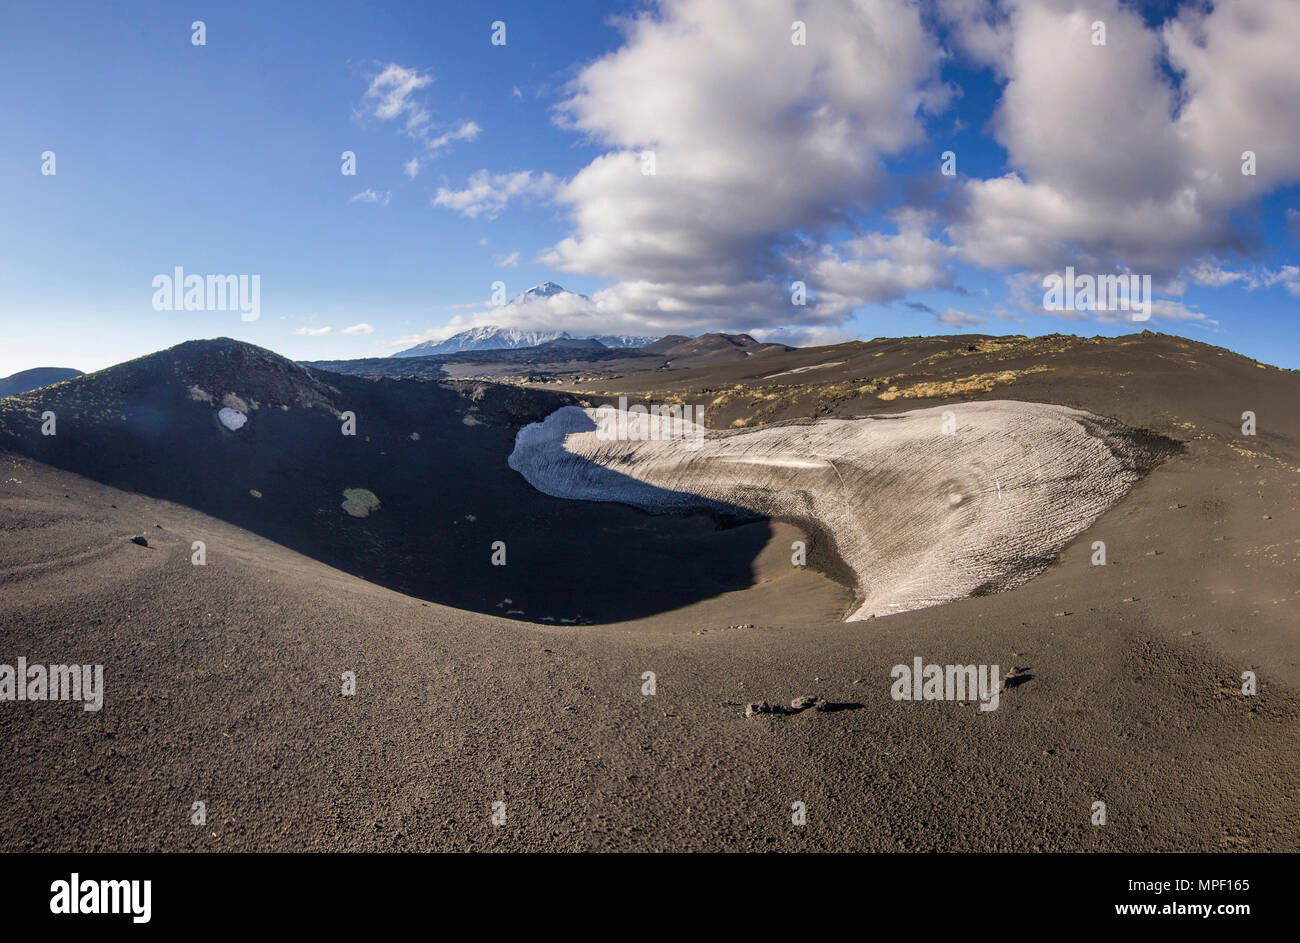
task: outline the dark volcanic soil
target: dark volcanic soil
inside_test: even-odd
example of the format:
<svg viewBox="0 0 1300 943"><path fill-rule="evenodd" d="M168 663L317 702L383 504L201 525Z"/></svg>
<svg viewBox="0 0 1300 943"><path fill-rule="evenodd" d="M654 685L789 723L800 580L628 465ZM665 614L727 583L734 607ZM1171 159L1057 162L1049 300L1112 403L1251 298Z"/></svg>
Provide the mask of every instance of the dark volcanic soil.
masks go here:
<svg viewBox="0 0 1300 943"><path fill-rule="evenodd" d="M771 537L767 522L717 521L705 515L662 519L628 507L559 501L539 494L506 465L517 428L575 400L566 394L485 384L360 378L310 371L245 343L222 341L188 343L99 373L82 381L0 403L0 444L104 483L192 507L389 588L462 609L576 624L626 620L663 610L663 596L642 591L645 585L672 585L671 606L683 605L751 584L751 561ZM361 521L343 511L344 491L365 488L380 500L380 508ZM250 419L236 432L223 427L216 416L227 395ZM488 566L497 540L506 543L506 566ZM41 416L48 410L57 416L56 435L43 436ZM342 434L347 411L355 415L355 435ZM708 560L708 567L686 565L690 560Z"/></svg>
<svg viewBox="0 0 1300 943"><path fill-rule="evenodd" d="M71 703L0 702L0 850L262 849L1296 850L1300 833L1300 633L1297 629L1300 453L1297 376L1179 338L1145 335L1100 342L1053 338L1003 344L979 338L911 339L770 354L713 369L623 376L599 391L722 397L710 424L889 411L977 396L1062 402L1179 440L1184 446L1078 538L1047 571L1017 590L861 623L840 623L848 594L816 573L789 566L790 528L768 522L721 530L707 518L676 520L543 498L502 473L514 425L550 408L555 394L432 384L391 396L380 382L286 369L249 348L174 351L0 405L0 661L103 663L108 691L98 714ZM918 657L939 664L992 664L1021 678L989 713L971 703L893 701L890 668ZM614 580L636 619L599 626L529 624ZM436 603L395 592L412 563L390 560L414 532L458 551L429 550L422 585ZM527 598L523 622L439 604L458 598ZM244 430L229 434L212 418L226 392L259 402ZM847 709L744 716L748 702L786 703L811 694ZM342 513L341 487L370 488L383 503L369 518ZM45 408L58 413L58 442L32 436ZM489 542L507 541L509 566L492 568ZM358 436L340 436L338 411L358 414ZM208 803L208 825L188 824L194 801ZM191 565L192 540L206 541L208 565ZM1258 436L1241 435L1242 411L1258 416ZM341 697L342 672L356 672L356 696ZM1259 694L1242 695L1242 671L1258 675ZM1106 541L1107 566L1091 565L1094 540ZM807 825L791 825L791 803L807 804ZM1089 824L1095 801L1106 802L1106 825ZM506 802L506 825L490 824L496 801ZM643 694L644 672L655 673L656 694ZM194 384L216 401L188 398Z"/></svg>

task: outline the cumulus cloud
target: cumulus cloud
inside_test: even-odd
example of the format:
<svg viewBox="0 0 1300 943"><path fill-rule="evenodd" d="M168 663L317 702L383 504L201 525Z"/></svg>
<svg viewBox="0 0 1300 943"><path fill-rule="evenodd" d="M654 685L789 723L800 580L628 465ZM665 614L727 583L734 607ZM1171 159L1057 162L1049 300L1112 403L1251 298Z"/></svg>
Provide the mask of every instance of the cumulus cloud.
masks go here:
<svg viewBox="0 0 1300 943"><path fill-rule="evenodd" d="M986 318L960 311L950 307L942 313L936 315L939 322L945 326L956 327L962 327L973 326L986 323Z"/></svg>
<svg viewBox="0 0 1300 943"><path fill-rule="evenodd" d="M1300 96L1300 70L1293 68L1294 37L1300 34L1300 4L1253 0L1230 0L1209 11L1190 4L1161 28L1148 28L1133 7L1113 0L1014 0L995 6L973 0L950 0L939 6L960 47L1007 79L992 127L1013 169L1004 176L965 184L966 209L948 230L961 258L985 267L1051 269L1070 264L1106 271L1122 265L1168 279L1205 254L1251 253L1256 238L1234 218L1235 211L1262 194L1300 178L1300 111L1286 104ZM1243 151L1255 151L1257 174L1242 175ZM1093 21L1106 25L1106 45L1091 43Z"/></svg>
<svg viewBox="0 0 1300 943"><path fill-rule="evenodd" d="M625 20L626 41L619 49L593 62L575 79L559 109L559 121L605 149L558 190L557 199L569 212L574 232L547 251L542 260L557 270L618 279L601 301L663 326L740 325L772 326L840 321L853 306L948 281L929 259L918 265L893 254L925 255L913 230L828 251L821 236L875 206L885 174L882 161L923 140L921 113L944 106L949 92L935 80L942 51L924 26L918 6L899 0L779 0L750 4L666 0L659 8ZM790 281L806 281L811 301L801 308L790 304ZM806 22L807 45L791 44L791 22ZM653 152L654 174L647 174L647 152Z"/></svg>
<svg viewBox="0 0 1300 943"><path fill-rule="evenodd" d="M554 270L611 280L576 310L526 312L547 326L652 332L716 329L835 330L857 307L905 299L914 292L956 289L953 270L961 262L1009 276L1008 306L1041 314L1041 275L1071 266L1082 272L1152 274L1158 293L1180 295L1187 284L1300 289L1295 265L1266 270L1253 261L1260 239L1249 222L1252 201L1300 179L1300 70L1294 67L1294 37L1300 34L1300 3L1257 0L1188 3L1172 18L1150 27L1128 0L808 0L663 0L620 21L624 42L577 73L556 110L556 120L600 153L565 181L536 171L474 173L463 188L441 186L432 202L470 218L492 219L516 203L554 201L570 220L570 231L540 256ZM925 123L953 99L937 70L954 54L992 71L1002 89L989 129L1007 153L1006 173L942 186L919 177L898 212L886 165L928 146ZM396 71L373 97L378 110L422 128L419 77ZM1160 299L1153 318L1215 327L1215 320L1178 300ZM954 327L1019 318L1000 306L976 315L952 309L930 315ZM458 323L498 323L501 311L463 315ZM807 45L790 43L794 20L806 22ZM1254 152L1256 174L1242 175L1242 152ZM1106 45L1094 45L1092 23L1106 24ZM807 286L807 304L793 303L794 282ZM1057 312L1056 317L1101 317L1097 312ZM1300 217L1291 212L1286 224L1300 234Z"/></svg>
<svg viewBox="0 0 1300 943"><path fill-rule="evenodd" d="M360 323L344 328L342 331L343 334L352 335L367 335L374 332L374 327L367 323Z"/></svg>
<svg viewBox="0 0 1300 943"><path fill-rule="evenodd" d="M949 250L927 234L925 217L906 211L897 217L899 233L891 235L873 232L845 240L834 247L822 246L815 258L806 259L806 265L819 294L818 310L827 318L839 318L863 304L882 303L900 298L913 291L952 287L952 278L945 265Z"/></svg>
<svg viewBox="0 0 1300 943"><path fill-rule="evenodd" d="M465 189L455 190L439 186L433 201L434 205L448 208L471 218L483 217L491 220L499 215L511 200L529 201L546 199L554 193L558 182L552 174L527 171L494 174L484 169L472 174Z"/></svg>
<svg viewBox="0 0 1300 943"><path fill-rule="evenodd" d="M328 326L318 328L300 327L294 331L295 335L304 336L323 336L332 333L333 328Z"/></svg>
<svg viewBox="0 0 1300 943"><path fill-rule="evenodd" d="M494 264L498 267L507 268L517 267L519 263L519 258L520 254L518 250L515 250L506 255L497 257Z"/></svg>

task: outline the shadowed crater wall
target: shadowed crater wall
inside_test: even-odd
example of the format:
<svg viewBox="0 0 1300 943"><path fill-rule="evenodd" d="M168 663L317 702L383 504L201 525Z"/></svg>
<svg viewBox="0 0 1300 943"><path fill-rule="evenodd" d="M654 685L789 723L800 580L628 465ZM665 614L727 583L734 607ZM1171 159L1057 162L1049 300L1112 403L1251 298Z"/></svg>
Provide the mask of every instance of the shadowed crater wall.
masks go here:
<svg viewBox="0 0 1300 943"><path fill-rule="evenodd" d="M531 621L582 623L634 619L752 585L754 559L771 538L769 523L739 508L743 520L695 514L666 521L631 507L605 503L576 504L541 494L506 465L518 428L574 400L563 394L472 382L372 379L312 371L252 345L224 339L189 343L52 387L0 401L0 446L104 483L189 506L383 586L446 605ZM123 538L151 531L154 521L122 520ZM506 543L506 566L491 565L494 541ZM343 413L355 414L356 436L342 435ZM42 435L42 415L56 416L56 435ZM208 544L209 563L219 565L221 547ZM231 422L230 409L245 419Z"/></svg>

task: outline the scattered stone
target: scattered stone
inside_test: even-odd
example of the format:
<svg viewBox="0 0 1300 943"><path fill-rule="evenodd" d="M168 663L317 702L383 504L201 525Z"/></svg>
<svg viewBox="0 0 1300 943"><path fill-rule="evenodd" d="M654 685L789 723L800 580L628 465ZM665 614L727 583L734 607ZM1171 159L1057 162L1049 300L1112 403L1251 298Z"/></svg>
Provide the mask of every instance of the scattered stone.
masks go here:
<svg viewBox="0 0 1300 943"><path fill-rule="evenodd" d="M1068 610L1062 610L1054 613L1054 616L1059 617L1063 617L1072 615L1072 611Z"/></svg>
<svg viewBox="0 0 1300 943"><path fill-rule="evenodd" d="M140 546L144 547L148 547L148 543L146 537L137 535L131 538L131 542Z"/></svg>
<svg viewBox="0 0 1300 943"><path fill-rule="evenodd" d="M1032 680L1034 676L1029 673L1029 668L1016 666L1003 679L1001 684L1000 691L1005 691L1018 686Z"/></svg>
<svg viewBox="0 0 1300 943"><path fill-rule="evenodd" d="M797 711L801 711L809 708L813 708L822 703L822 699L814 696L802 696L795 699L791 702L791 708Z"/></svg>
<svg viewBox="0 0 1300 943"><path fill-rule="evenodd" d="M745 711L745 717L752 717L759 714L774 713L778 710L776 706L766 701L747 704Z"/></svg>

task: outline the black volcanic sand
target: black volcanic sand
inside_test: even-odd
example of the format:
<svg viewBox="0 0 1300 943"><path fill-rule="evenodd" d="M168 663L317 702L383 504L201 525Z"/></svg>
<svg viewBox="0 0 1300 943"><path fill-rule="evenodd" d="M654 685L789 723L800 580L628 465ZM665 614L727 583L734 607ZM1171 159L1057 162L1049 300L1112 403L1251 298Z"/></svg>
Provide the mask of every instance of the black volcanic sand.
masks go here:
<svg viewBox="0 0 1300 943"><path fill-rule="evenodd" d="M543 418L573 397L492 385L366 379L309 371L244 343L191 342L102 372L85 381L18 397L0 408L0 440L42 461L100 481L203 511L383 586L461 609L575 624L628 620L751 585L754 559L771 538L771 526L746 514L660 518L629 507L565 501L541 495L507 465L517 427ZM344 491L355 487L373 492L382 506L363 520L343 512ZM239 394L250 418L243 428L230 432L216 418L225 393ZM57 435L42 436L40 416L48 409L57 415ZM505 542L505 566L489 566L495 541ZM356 435L343 435L342 412L356 415ZM191 386L215 397L213 403L192 398ZM671 598L653 589L671 585Z"/></svg>
<svg viewBox="0 0 1300 943"><path fill-rule="evenodd" d="M978 353L917 362L979 339L917 339L823 349L763 355L762 374L854 356L889 362L884 375L936 379L1046 365L1052 368L975 395L1063 402L1183 441L1186 451L1167 460L1069 547L1049 570L1017 590L861 623L838 623L848 595L831 581L789 565L790 527L627 516L647 533L681 526L668 579L629 579L645 617L604 626L541 626L422 601L325 565L339 531L362 546L420 488L349 482L375 491L385 504L365 520L341 515L333 468L379 475L388 460L416 458L433 470L458 463L446 453L399 453L396 436L419 415L429 424L419 438L478 451L460 452L456 515L427 526L451 541L464 515L514 497L499 513L509 547L549 499L498 483L494 461L530 410L529 392L428 386L411 403L476 405L484 426L433 422L419 405L396 415L365 457L366 416L375 403L330 374L303 377L233 352L232 373L262 370L263 404L239 435L208 426L216 405L178 401L164 370L136 390L104 384L80 434L93 456L76 460L74 424L60 416L59 446L27 438L13 418L45 404L19 398L2 404L7 453L0 458L0 661L104 663L108 695L101 713L64 703L0 703L0 848L7 850L229 849L402 850L446 849L1005 850L1296 850L1300 833L1300 635L1296 621L1300 452L1297 376L1183 339L1145 336L1013 351ZM892 701L890 668L918 656L931 663L992 663L1025 677L988 713L969 703ZM816 385L883 375L852 363L843 378L796 374L813 401L843 415L936 405L944 400L822 396ZM498 587L484 546L456 577L514 595L540 560L511 557ZM273 413L311 413L291 426L339 434L330 407L358 412L360 437L335 448L274 422ZM674 378L677 390L762 383L756 363ZM750 588L691 595L690 572L744 567ZM857 709L743 716L751 700L783 704L808 694ZM221 487L165 481L169 462L232 480ZM593 527L580 502L556 502L555 531ZM608 392L662 390L670 375L619 378ZM158 458L180 442L201 450L205 461ZM265 494L243 521L235 513L251 486ZM1258 413L1259 436L1240 435L1241 410ZM207 541L208 566L190 565L191 540ZM208 802L208 826L189 825L191 802ZM340 672L357 672L357 696L340 697ZM1091 566L1092 541L1107 542L1108 566ZM1259 694L1240 694L1242 671L1258 673ZM296 528L319 509L326 520L306 538ZM507 825L491 826L492 802L507 802ZM1095 800L1107 803L1107 825L1088 824ZM789 824L794 801L807 803L808 825ZM594 562L607 577L624 573L618 558ZM760 550L733 541L761 526ZM645 671L656 673L657 695L641 694ZM329 403L278 409L275 398ZM58 388L105 382L101 373ZM577 538L551 556L580 552Z"/></svg>

